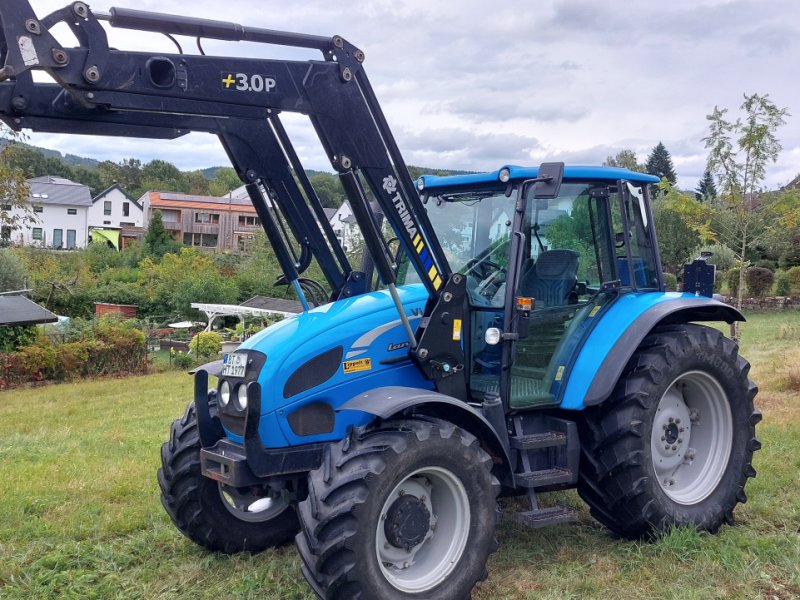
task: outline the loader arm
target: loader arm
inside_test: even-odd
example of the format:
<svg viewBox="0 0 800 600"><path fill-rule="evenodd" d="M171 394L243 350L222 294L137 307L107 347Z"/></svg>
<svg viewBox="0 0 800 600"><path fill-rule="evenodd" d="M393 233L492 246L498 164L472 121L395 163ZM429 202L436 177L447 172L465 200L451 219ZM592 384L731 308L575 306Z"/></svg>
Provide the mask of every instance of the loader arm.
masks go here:
<svg viewBox="0 0 800 600"><path fill-rule="evenodd" d="M327 37L247 27L230 23L116 8L106 13L92 12L84 2L75 2L39 20L27 0L9 0L0 5L1 36L0 41L0 118L13 129L29 128L36 131L174 139L196 130L217 135L249 194L282 269L284 281L293 284L305 305L300 276L315 256L336 300L369 290L365 274L353 270L327 219L279 117L282 112L296 112L308 116L333 168L337 171L378 276L391 293L410 341L411 356L442 391L464 399L466 395L461 333L451 323L466 323L465 277L452 273L363 67L364 53L339 36ZM113 27L231 41L246 41L319 50L323 60L282 60L123 51L110 48L102 20ZM396 261L380 229L376 208L383 214L429 295L425 316L415 333L395 291ZM61 22L67 25L80 43L77 47L63 47L50 30ZM47 72L56 83L36 83L31 74L36 70ZM299 254L290 240L284 222L300 246ZM377 202L371 206L367 189Z"/></svg>

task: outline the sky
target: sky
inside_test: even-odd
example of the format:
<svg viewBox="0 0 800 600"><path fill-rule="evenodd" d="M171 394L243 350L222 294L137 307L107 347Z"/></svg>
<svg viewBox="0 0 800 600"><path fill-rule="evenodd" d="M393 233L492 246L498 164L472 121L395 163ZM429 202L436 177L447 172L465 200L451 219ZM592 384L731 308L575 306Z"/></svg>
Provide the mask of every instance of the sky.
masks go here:
<svg viewBox="0 0 800 600"><path fill-rule="evenodd" d="M327 35L339 34L366 52L365 67L407 164L464 170L494 170L505 164L536 165L547 160L575 164L599 164L622 149L634 149L641 163L660 140L670 151L681 188L694 190L705 169L707 154L702 139L708 132L706 117L717 105L736 117L745 94L768 94L772 101L792 114L777 134L783 146L778 162L768 168L765 187L776 188L800 174L800 2L796 0L603 0L506 0L495 2L472 0L349 0L342 2L311 0L194 0L190 2L174 0L101 0L90 5L99 12L118 6L237 22L250 26ZM193 134L172 142L33 133L29 143L73 154L117 161L127 158L168 160L184 170L229 164L217 139L207 134ZM284 119L306 168L332 170L304 116ZM307 59L321 55L253 44L205 41L207 54ZM116 29L108 34L113 47L159 53L175 51L164 36ZM30 0L40 17L67 3L54 0ZM196 52L193 39L182 41L187 53Z"/></svg>

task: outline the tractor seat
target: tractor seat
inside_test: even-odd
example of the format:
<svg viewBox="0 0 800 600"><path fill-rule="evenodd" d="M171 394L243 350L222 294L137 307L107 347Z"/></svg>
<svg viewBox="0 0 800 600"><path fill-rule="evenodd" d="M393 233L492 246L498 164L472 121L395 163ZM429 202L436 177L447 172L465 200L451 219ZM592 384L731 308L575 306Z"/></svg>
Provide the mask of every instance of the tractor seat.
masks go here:
<svg viewBox="0 0 800 600"><path fill-rule="evenodd" d="M543 252L532 266L525 271L521 277L519 288L519 295L535 298L537 308L545 308L555 306L562 306L568 304L568 299L577 282L577 272L579 253L573 250L565 249L556 249Z"/></svg>

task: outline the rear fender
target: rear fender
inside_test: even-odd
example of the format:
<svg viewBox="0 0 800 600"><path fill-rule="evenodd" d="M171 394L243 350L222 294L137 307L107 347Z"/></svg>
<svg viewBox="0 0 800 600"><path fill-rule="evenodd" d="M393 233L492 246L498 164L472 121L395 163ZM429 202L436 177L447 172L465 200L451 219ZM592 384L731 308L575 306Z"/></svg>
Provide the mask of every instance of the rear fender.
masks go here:
<svg viewBox="0 0 800 600"><path fill-rule="evenodd" d="M570 374L560 406L564 409L577 410L602 403L611 393L627 363L644 338L657 326L702 321L724 321L728 323L746 320L742 313L730 306L714 299L686 294L643 294L635 301L626 303L619 315L613 313L614 305L603 318L607 322L597 324L578 355Z"/></svg>
<svg viewBox="0 0 800 600"><path fill-rule="evenodd" d="M397 386L386 386L376 388L352 398L336 409L337 411L352 410L361 411L382 419L387 419L407 411L442 419L470 432L479 440L482 446L491 456L495 465L503 470L501 480L511 476L511 463L507 447L507 436L505 442L491 425L484 415L471 406L455 398L430 390Z"/></svg>

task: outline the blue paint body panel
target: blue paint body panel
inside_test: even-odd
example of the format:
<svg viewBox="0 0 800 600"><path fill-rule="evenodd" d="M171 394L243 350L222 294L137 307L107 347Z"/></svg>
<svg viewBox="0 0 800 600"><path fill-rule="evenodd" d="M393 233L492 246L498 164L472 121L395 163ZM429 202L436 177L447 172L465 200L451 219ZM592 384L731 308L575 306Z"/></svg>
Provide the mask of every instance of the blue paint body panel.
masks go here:
<svg viewBox="0 0 800 600"><path fill-rule="evenodd" d="M408 340L388 291L378 291L331 303L291 317L269 327L242 344L238 350L256 350L265 353L267 358L258 379L262 392L262 412L259 430L265 448L275 448L342 439L350 426L366 424L373 416L361 411L347 411L336 414L334 430L327 434L299 436L292 431L287 419L290 413L312 402L325 402L336 408L351 398L372 388L390 385L401 385L433 390L433 383L425 379L417 367L409 361L380 364L384 360L405 356L408 351ZM324 352L339 346L343 347L343 362L332 377L307 390L288 398L284 398L284 386L291 375L306 362ZM399 295L414 328L417 324L427 299L427 293L421 284L398 287ZM356 359L370 359L370 368L349 373L344 373L344 363ZM231 440L242 443L241 437L226 431Z"/></svg>
<svg viewBox="0 0 800 600"><path fill-rule="evenodd" d="M584 400L595 376L606 356L619 339L635 322L644 312L661 303L674 301L686 298L697 298L693 294L674 292L644 292L625 294L616 299L608 308L598 313L599 320L594 326L579 353L568 376L559 408L571 410L583 410Z"/></svg>
<svg viewBox="0 0 800 600"><path fill-rule="evenodd" d="M511 181L521 181L538 177L538 167L523 167L512 165L508 165L491 172L464 175L444 176L423 175L417 180L422 182L423 190L433 190L490 184L500 184L499 174L502 169L509 169ZM564 170L564 179L599 180L615 181L621 179L633 182L650 183L657 183L661 180L655 176L631 171L627 169L611 167L583 166L568 166Z"/></svg>

